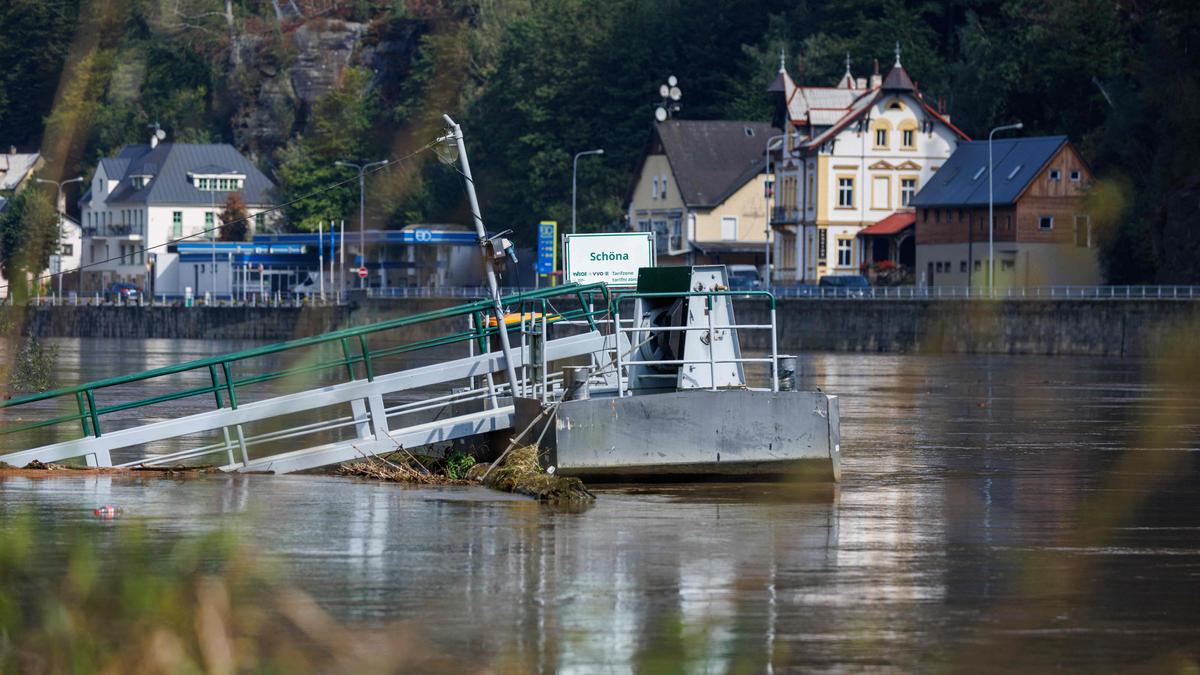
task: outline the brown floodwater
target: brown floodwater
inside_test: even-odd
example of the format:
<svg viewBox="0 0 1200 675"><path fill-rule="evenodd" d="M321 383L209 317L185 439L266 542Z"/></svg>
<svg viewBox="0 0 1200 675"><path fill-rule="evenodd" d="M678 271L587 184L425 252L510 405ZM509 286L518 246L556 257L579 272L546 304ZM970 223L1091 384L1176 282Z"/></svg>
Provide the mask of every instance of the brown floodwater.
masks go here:
<svg viewBox="0 0 1200 675"><path fill-rule="evenodd" d="M66 531L92 521L91 508L117 504L124 513L112 526L138 522L162 542L228 525L246 531L295 583L341 620L374 626L412 619L437 648L475 662L512 658L541 672L785 672L798 669L857 670L1173 669L1200 658L1200 398L1197 387L1157 382L1148 361L1067 357L810 354L801 357L802 382L842 396L843 481L835 487L757 484L604 486L591 507L566 512L481 488L409 487L328 476L220 476L182 481L104 476L0 480L0 527L16 513L30 513L44 532ZM144 340L62 340L63 382L114 375L233 349L236 343Z"/></svg>

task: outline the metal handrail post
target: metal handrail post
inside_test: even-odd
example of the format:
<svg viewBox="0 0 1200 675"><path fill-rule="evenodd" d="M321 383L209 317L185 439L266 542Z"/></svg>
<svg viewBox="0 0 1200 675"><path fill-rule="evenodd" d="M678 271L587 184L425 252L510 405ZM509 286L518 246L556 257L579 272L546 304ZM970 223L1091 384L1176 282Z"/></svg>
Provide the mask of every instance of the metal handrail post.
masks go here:
<svg viewBox="0 0 1200 675"><path fill-rule="evenodd" d="M772 373L772 392L779 392L778 352L777 345L776 309L773 302L770 309L771 328L771 339L772 361L771 365Z"/></svg>
<svg viewBox="0 0 1200 675"><path fill-rule="evenodd" d="M624 383L622 376L622 368L621 347L619 339L621 332L621 327L619 309L619 303L614 303L613 308L614 332L613 331L614 341L615 363L618 391L618 398L623 397L625 392Z"/></svg>
<svg viewBox="0 0 1200 675"><path fill-rule="evenodd" d="M717 387L715 377L715 358L714 345L716 337L713 331L714 322L713 317L714 305L712 295L706 296L708 327L709 342L708 345L710 372L710 382L711 390L716 391Z"/></svg>

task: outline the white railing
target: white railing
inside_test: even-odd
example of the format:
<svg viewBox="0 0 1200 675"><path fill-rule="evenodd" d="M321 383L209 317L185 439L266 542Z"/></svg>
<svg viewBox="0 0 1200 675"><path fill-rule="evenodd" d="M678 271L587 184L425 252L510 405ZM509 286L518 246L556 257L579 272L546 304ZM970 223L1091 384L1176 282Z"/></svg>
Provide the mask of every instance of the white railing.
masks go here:
<svg viewBox="0 0 1200 675"><path fill-rule="evenodd" d="M1116 300L1125 299L1200 300L1200 286L1153 286L1145 285L1123 286L1047 286L988 289L984 287L935 286L931 287L902 286L892 287L830 287L809 285L775 287L769 290L778 298L831 299L884 299L1007 300L1085 299Z"/></svg>
<svg viewBox="0 0 1200 675"><path fill-rule="evenodd" d="M768 364L770 368L771 391L779 392L779 378L776 309L775 298L765 291L747 291L745 297L735 291L693 291L684 293L627 293L615 296L612 308L614 334L629 334L632 338L629 359L622 358L620 346L616 351L616 368L618 375L618 397L626 395L625 378L621 377L623 369L630 366L697 365L708 364L710 380L709 388L714 391L718 389L716 375L716 364L735 364L758 363ZM656 297L705 297L707 324L684 326L650 326L638 325L636 321L622 320L620 314L620 303L626 300ZM708 357L703 359L666 359L652 360L632 358L642 345L633 341L642 334L668 332L704 331L709 337ZM770 332L771 352L769 357L751 357L717 358L712 344L717 330L735 331L740 329L751 330L764 330ZM761 298L770 304L769 324L715 324L713 303L716 298L729 298L732 303L734 297Z"/></svg>

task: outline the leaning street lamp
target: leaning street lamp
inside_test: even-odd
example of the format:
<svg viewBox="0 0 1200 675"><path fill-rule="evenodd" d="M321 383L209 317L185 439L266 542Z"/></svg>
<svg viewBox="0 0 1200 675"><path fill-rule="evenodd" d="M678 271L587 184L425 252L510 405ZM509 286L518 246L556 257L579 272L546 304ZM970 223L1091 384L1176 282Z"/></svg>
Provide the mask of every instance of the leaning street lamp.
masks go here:
<svg viewBox="0 0 1200 675"><path fill-rule="evenodd" d="M1023 123L1017 123L993 128L989 134L988 141L988 195L989 217L988 221L989 237L988 257L989 275L989 294L994 296L994 220L993 175L992 141L994 135L998 132L1009 130L1019 130L1023 128ZM970 278L971 270L968 270L968 281Z"/></svg>

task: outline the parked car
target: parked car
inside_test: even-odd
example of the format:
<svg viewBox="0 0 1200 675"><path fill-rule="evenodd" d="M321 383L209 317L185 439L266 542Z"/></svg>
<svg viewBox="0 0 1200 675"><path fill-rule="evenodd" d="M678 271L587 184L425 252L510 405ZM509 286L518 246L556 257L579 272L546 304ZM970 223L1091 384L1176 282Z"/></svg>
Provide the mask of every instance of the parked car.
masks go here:
<svg viewBox="0 0 1200 675"><path fill-rule="evenodd" d="M118 282L110 285L107 291L107 296L113 301L136 301L141 295L140 289L134 284L126 282Z"/></svg>
<svg viewBox="0 0 1200 675"><path fill-rule="evenodd" d="M763 283L757 266L746 264L733 264L726 266L730 288L736 290L755 290L763 287Z"/></svg>
<svg viewBox="0 0 1200 675"><path fill-rule="evenodd" d="M864 297L867 293L866 289L870 288L870 283L864 276L855 274L846 275L828 275L820 278L819 285L822 289L822 295L838 297Z"/></svg>

